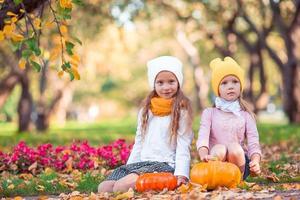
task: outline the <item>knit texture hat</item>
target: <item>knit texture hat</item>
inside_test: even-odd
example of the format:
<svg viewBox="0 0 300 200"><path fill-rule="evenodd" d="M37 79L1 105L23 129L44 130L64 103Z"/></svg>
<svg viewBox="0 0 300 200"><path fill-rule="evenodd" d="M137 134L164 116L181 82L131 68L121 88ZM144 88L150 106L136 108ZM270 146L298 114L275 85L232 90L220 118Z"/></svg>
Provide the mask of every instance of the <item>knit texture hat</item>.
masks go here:
<svg viewBox="0 0 300 200"><path fill-rule="evenodd" d="M224 77L229 76L227 75L232 75L236 76L239 80L241 85L241 91L243 91L244 85L244 71L235 60L230 57L225 57L223 62L220 58L216 58L209 63L211 64L209 64L212 70L212 74L211 81L213 91L217 97L218 95L219 97L219 90L218 90L220 83Z"/></svg>
<svg viewBox="0 0 300 200"><path fill-rule="evenodd" d="M153 59L147 62L148 72L148 80L150 87L152 90L154 89L156 76L162 71L169 71L173 73L176 77L180 86L181 87L182 87L183 81L182 65L181 61L178 58L171 56L162 56Z"/></svg>

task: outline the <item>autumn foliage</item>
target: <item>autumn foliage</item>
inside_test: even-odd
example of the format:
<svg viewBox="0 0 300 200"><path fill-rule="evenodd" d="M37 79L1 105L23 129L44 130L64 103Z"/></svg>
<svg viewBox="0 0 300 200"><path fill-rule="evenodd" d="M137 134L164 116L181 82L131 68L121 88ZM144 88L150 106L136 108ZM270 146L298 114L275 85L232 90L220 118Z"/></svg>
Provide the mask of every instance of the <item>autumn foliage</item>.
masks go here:
<svg viewBox="0 0 300 200"><path fill-rule="evenodd" d="M38 73L46 62L50 62L51 65L55 66L58 71L58 76L62 76L66 73L68 73L71 80L75 79L79 81L80 77L78 70L79 56L75 51L75 43L81 44L81 41L75 36L70 34L69 27L69 21L72 17L72 10L75 4L80 5L84 4L79 0L73 1L69 0L49 1L45 1L44 6L31 12L28 12L22 0L14 1L15 8L20 8L16 13L8 11L4 20L4 24L3 29L0 29L0 41L7 41L12 47L12 51L18 51L22 54L19 60L19 68L23 70L28 66L32 66ZM0 1L0 9L7 6L5 1ZM41 42L45 34L45 38L50 37L52 38L46 42ZM47 35L46 33L51 33L51 35ZM49 15L46 17L42 16L44 15Z"/></svg>

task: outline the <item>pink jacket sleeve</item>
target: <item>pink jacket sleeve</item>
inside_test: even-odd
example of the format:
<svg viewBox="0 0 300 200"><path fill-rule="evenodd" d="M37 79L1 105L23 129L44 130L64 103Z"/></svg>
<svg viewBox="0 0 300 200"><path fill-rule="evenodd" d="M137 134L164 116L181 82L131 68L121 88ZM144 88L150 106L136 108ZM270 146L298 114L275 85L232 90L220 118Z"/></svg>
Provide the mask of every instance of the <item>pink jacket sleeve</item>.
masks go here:
<svg viewBox="0 0 300 200"><path fill-rule="evenodd" d="M256 125L255 119L248 113L246 115L246 128L247 146L249 159L255 153L259 154L261 157L261 150L259 142L259 136L258 131Z"/></svg>
<svg viewBox="0 0 300 200"><path fill-rule="evenodd" d="M204 110L201 117L200 126L198 134L198 137L196 145L197 146L197 150L199 150L200 147L205 147L209 148L209 138L211 129L212 119L212 108L208 108Z"/></svg>

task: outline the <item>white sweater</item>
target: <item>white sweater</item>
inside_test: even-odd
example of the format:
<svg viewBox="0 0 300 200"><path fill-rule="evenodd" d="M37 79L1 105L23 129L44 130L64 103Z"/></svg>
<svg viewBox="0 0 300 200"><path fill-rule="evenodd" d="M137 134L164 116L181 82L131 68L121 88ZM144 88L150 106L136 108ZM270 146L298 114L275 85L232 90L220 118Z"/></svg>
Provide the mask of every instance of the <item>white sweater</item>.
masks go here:
<svg viewBox="0 0 300 200"><path fill-rule="evenodd" d="M182 111L180 119L179 124L178 134L175 142L174 138L170 145L169 126L171 122L171 117L170 115L162 117L154 116L150 110L149 112L148 129L143 141L141 133L142 125L142 112L140 111L138 115L138 122L135 140L135 143L127 163L128 164L144 161L152 161L167 162L171 167L175 168L174 175L176 176L181 175L189 178L190 162L191 158L190 153L190 148L194 135L193 131L186 132L187 125L186 122L186 112Z"/></svg>

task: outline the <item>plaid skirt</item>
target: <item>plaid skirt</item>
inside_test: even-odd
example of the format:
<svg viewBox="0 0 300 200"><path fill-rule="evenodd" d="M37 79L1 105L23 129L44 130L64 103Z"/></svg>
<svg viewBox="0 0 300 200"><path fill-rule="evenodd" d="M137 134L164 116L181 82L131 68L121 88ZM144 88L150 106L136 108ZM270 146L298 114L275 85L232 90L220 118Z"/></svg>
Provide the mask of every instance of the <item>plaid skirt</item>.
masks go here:
<svg viewBox="0 0 300 200"><path fill-rule="evenodd" d="M144 173L161 172L169 172L174 173L174 168L170 166L165 162L149 161L145 161L143 162L139 162L126 165L123 165L115 169L105 180L118 180L132 173L135 173L139 175Z"/></svg>

